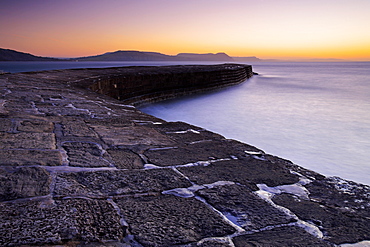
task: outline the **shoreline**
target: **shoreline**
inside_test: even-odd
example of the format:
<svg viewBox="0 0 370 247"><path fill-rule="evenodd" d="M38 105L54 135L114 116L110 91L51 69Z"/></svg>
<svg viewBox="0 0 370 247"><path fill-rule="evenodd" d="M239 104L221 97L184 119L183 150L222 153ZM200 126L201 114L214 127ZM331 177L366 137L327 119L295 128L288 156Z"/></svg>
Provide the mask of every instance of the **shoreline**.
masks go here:
<svg viewBox="0 0 370 247"><path fill-rule="evenodd" d="M1 98L0 103L1 138L0 151L0 208L3 213L0 217L0 243L12 246L37 244L60 245L76 244L85 242L98 243L110 243L114 246L138 246L174 246L244 246L249 243L275 243L279 241L284 245L309 243L318 246L330 246L370 240L369 207L370 187L337 178L329 178L262 151L256 147L230 139L195 126L180 122L168 122L146 114L115 99L125 94L136 100L139 95L127 94L127 84L121 82L122 78L128 78L135 91L139 88L137 78L148 84L152 84L153 73L169 84L169 78L181 77L172 87L159 91L144 91L143 101L175 96L179 93L188 93L240 83L248 75L240 76L240 71L246 67L238 65L225 72L223 65L218 67L206 66L197 74L204 82L204 73L211 84L199 86L199 81L193 80L194 84L175 84L194 77L194 67L183 66L179 74L173 66L152 67L152 72L144 73L145 67L131 67L130 75L124 75L123 68L60 70L0 75ZM214 81L224 73L226 80Z"/></svg>

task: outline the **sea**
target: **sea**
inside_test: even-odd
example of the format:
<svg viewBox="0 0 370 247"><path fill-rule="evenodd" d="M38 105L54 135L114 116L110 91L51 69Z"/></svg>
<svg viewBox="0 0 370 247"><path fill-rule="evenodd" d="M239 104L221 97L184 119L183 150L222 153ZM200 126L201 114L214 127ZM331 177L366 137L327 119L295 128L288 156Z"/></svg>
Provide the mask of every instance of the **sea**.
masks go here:
<svg viewBox="0 0 370 247"><path fill-rule="evenodd" d="M220 134L230 139L235 139L257 147L270 154L290 160L296 164L327 176L335 176L365 184L370 185L370 62L255 62L249 63L258 74L240 84L215 91L193 95L146 105L138 108L144 112L169 121L183 121ZM175 62L0 62L0 72L18 72L57 69L76 68L95 68L102 67L189 64L212 64L208 62L189 62L183 63Z"/></svg>

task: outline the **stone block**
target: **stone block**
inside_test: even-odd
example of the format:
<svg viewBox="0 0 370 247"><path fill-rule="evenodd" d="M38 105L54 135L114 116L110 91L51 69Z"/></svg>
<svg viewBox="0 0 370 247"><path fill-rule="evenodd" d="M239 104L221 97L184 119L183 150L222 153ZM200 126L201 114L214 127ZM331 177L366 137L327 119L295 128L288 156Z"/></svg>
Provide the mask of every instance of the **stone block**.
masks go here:
<svg viewBox="0 0 370 247"><path fill-rule="evenodd" d="M338 207L346 211L350 211L354 212L361 217L370 219L370 186L356 183L352 181L343 180L337 177L330 177L322 179L317 179L310 183L305 186L309 192L310 199L314 200L323 204L333 207Z"/></svg>
<svg viewBox="0 0 370 247"><path fill-rule="evenodd" d="M65 142L61 145L66 151L68 156L69 164L70 166L85 167L107 167L111 166L110 162L104 158L104 152L101 147L97 143L83 142Z"/></svg>
<svg viewBox="0 0 370 247"><path fill-rule="evenodd" d="M240 183L249 186L254 190L258 190L255 184L265 184L271 187L287 184L293 184L299 182L299 177L283 167L279 166L278 164L263 160L252 158L247 158L243 159L223 161L214 162L207 166L194 166L177 168L192 181L198 184L208 184L220 181L230 181Z"/></svg>
<svg viewBox="0 0 370 247"><path fill-rule="evenodd" d="M82 117L86 117L92 114L88 111L84 109L78 109L74 107L69 103L59 103L61 104L55 103L35 103L36 108L38 112L43 114L47 116L69 116Z"/></svg>
<svg viewBox="0 0 370 247"><path fill-rule="evenodd" d="M6 246L35 245L39 246L47 244L67 244L71 242L78 246L78 243L85 244L89 242L103 242L106 240L119 240L123 238L125 234L125 228L120 223L121 219L114 207L108 201L104 200L72 199L54 201L46 199L42 200L27 201L16 203L0 203L0 246Z"/></svg>
<svg viewBox="0 0 370 247"><path fill-rule="evenodd" d="M139 145L172 145L175 143L171 139L164 135L151 128L143 126L116 127L106 126L93 126L94 130L100 135L104 142L110 145L116 145L114 146L122 145L126 146Z"/></svg>
<svg viewBox="0 0 370 247"><path fill-rule="evenodd" d="M155 129L161 133L166 135L175 141L180 144L190 144L196 142L207 140L220 140L225 138L220 135L203 129L199 127L195 126L182 122L167 122L159 125L150 125Z"/></svg>
<svg viewBox="0 0 370 247"><path fill-rule="evenodd" d="M142 169L144 164L143 160L141 159L139 155L127 149L111 149L107 150L107 152L110 156L113 162L114 166L118 168L119 169Z"/></svg>
<svg viewBox="0 0 370 247"><path fill-rule="evenodd" d="M331 205L325 205L315 202L306 200L302 200L290 194L281 194L273 197L274 202L279 205L289 209L301 219L315 224L324 232L325 239L335 244L354 243L370 239L370 219L357 214L356 212L349 211L344 208L338 207Z"/></svg>
<svg viewBox="0 0 370 247"><path fill-rule="evenodd" d="M18 168L0 168L0 201L5 201L12 200L20 198L25 198L37 196L42 196L46 195L50 193L50 188L51 178L49 174L45 169L38 167L22 167Z"/></svg>
<svg viewBox="0 0 370 247"><path fill-rule="evenodd" d="M64 137L65 136L69 136L86 137L97 137L97 134L92 130L91 130L85 122L77 118L67 118L67 119L63 121L63 125L62 129Z"/></svg>
<svg viewBox="0 0 370 247"><path fill-rule="evenodd" d="M171 169L151 169L149 170L113 170L70 173L61 173L57 175L54 192L55 196L80 196L80 195L96 197L105 197L118 195L137 194L141 193L160 192L181 187L190 187L191 183Z"/></svg>
<svg viewBox="0 0 370 247"><path fill-rule="evenodd" d="M321 239L315 237L307 232L303 229L295 226L284 226L280 227L274 228L270 230L266 230L259 232L237 236L233 238L233 242L236 247L253 247L257 246L261 247L282 246L288 246L305 247L309 246L316 247L330 247L335 245L328 243Z"/></svg>
<svg viewBox="0 0 370 247"><path fill-rule="evenodd" d="M60 151L54 150L0 150L0 166L32 166L36 165L49 166L57 166L62 165L62 156Z"/></svg>
<svg viewBox="0 0 370 247"><path fill-rule="evenodd" d="M247 150L252 149L252 146L247 145L243 145L235 141L229 140L205 140L200 142L196 142L192 144L186 145L181 144L177 147L164 149L150 149L144 153L148 158L150 162L159 166L166 166L181 165L189 163L193 163L199 161L204 161L218 159L222 159L234 157L244 157L249 156L243 151Z"/></svg>
<svg viewBox="0 0 370 247"><path fill-rule="evenodd" d="M43 132L47 132L51 133L52 132L54 128L54 124L51 122L44 121L38 120L24 120L19 123L18 128L17 126L18 131L29 132L37 132L41 133Z"/></svg>
<svg viewBox="0 0 370 247"><path fill-rule="evenodd" d="M52 133L0 133L0 138L1 140L0 145L0 149L56 149L55 142L55 135Z"/></svg>
<svg viewBox="0 0 370 247"><path fill-rule="evenodd" d="M296 221L295 219L274 207L255 194L249 189L244 186L238 185L233 185L218 186L208 189L204 189L197 191L197 194L204 198L207 202L220 211L236 224L248 231L261 229L265 227L273 225L286 224Z"/></svg>
<svg viewBox="0 0 370 247"><path fill-rule="evenodd" d="M126 197L115 200L121 211L125 219L129 224L131 232L137 241L144 246L173 246L198 241L204 238L225 236L234 233L235 229L225 222L222 217L211 209L205 204L194 198L183 198L170 195L157 195L159 196L137 197Z"/></svg>

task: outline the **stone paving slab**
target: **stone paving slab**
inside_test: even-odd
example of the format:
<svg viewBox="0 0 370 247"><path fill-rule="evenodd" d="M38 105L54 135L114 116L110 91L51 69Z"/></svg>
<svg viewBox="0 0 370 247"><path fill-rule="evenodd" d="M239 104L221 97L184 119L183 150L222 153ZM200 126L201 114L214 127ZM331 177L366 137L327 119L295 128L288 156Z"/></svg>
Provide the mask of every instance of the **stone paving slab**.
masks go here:
<svg viewBox="0 0 370 247"><path fill-rule="evenodd" d="M98 171L69 173L61 173L57 175L56 179L54 192L55 196L89 196L94 195L109 197L107 196L128 195L153 192L160 192L171 189L191 186L190 182L171 169L151 169L147 170L114 170Z"/></svg>
<svg viewBox="0 0 370 247"><path fill-rule="evenodd" d="M212 188L200 190L196 192L210 204L239 226L248 231L262 228L273 225L288 224L297 220L283 212L262 199L251 191L248 187L235 184L234 185L216 186Z"/></svg>
<svg viewBox="0 0 370 247"><path fill-rule="evenodd" d="M259 232L251 234L241 235L232 239L236 247L252 247L257 246L261 247L282 246L288 246L305 247L309 246L314 247L324 247L335 246L320 239L314 237L305 231L301 228L293 226L286 226L284 227L280 227L269 230Z"/></svg>
<svg viewBox="0 0 370 247"><path fill-rule="evenodd" d="M122 127L100 126L92 126L93 128L101 137L108 145L120 146L124 146L139 145L139 144L146 145L170 145L174 143L167 137L150 128L144 126Z"/></svg>
<svg viewBox="0 0 370 247"><path fill-rule="evenodd" d="M38 120L23 120L22 122L21 120L17 128L18 131L31 132L41 132L39 133L46 132L52 132L54 128L54 124L51 122L44 121Z"/></svg>
<svg viewBox="0 0 370 247"><path fill-rule="evenodd" d="M0 133L0 139L2 140L0 143L0 149L56 149L55 142L55 135L52 133L28 133L24 132L20 133Z"/></svg>
<svg viewBox="0 0 370 247"><path fill-rule="evenodd" d="M183 165L189 163L194 163L198 161L203 161L230 158L238 154L237 150L232 148L232 146L224 140L205 140L186 145L182 144L166 148L156 148L147 150L144 154L148 158L149 162L159 166L166 166ZM242 155L245 157L245 153L243 151ZM179 134L177 135L181 136L184 134ZM173 159L174 156L177 159Z"/></svg>
<svg viewBox="0 0 370 247"><path fill-rule="evenodd" d="M98 137L96 133L90 128L88 126L83 120L74 118L65 118L62 123L62 127L63 135L66 136L86 137L98 138L96 137Z"/></svg>
<svg viewBox="0 0 370 247"><path fill-rule="evenodd" d="M107 152L110 156L115 167L119 169L140 169L144 168L144 162L141 158L137 153L135 153L129 149L125 149L118 148L114 149L108 149Z"/></svg>
<svg viewBox="0 0 370 247"><path fill-rule="evenodd" d="M33 166L37 165L48 166L58 166L62 165L62 156L60 151L56 150L21 150L0 150L0 166Z"/></svg>
<svg viewBox="0 0 370 247"><path fill-rule="evenodd" d="M197 241L207 237L216 237L228 235L234 233L235 229L224 221L221 216L216 213L201 202L193 198L183 198L170 195L157 195L159 196L137 197L127 197L115 200L120 208L122 213L130 227L130 231L140 243L146 246L172 246Z"/></svg>
<svg viewBox="0 0 370 247"><path fill-rule="evenodd" d="M50 192L50 188L51 178L48 172L43 168L36 167L4 168L0 167L0 201L5 201L12 200L20 198L27 198L31 197L48 195Z"/></svg>
<svg viewBox="0 0 370 247"><path fill-rule="evenodd" d="M210 163L210 164L186 167L179 167L178 169L188 177L192 181L198 184L210 184L219 181L230 181L239 183L248 186L254 190L258 190L255 184L265 184L272 187L285 184L293 184L298 182L299 180L298 176L280 168L275 164L268 161L252 158L245 158L245 159L218 161Z"/></svg>
<svg viewBox="0 0 370 247"><path fill-rule="evenodd" d="M324 238L336 244L347 243L353 243L362 241L370 238L370 227L369 220L365 218L361 214L359 215L351 210L342 208L336 208L331 205L324 205L316 202L299 199L292 195L285 194L274 196L273 201L279 205L289 209L301 219L308 222L311 222L319 227L324 232Z"/></svg>
<svg viewBox="0 0 370 247"><path fill-rule="evenodd" d="M85 167L110 167L111 163L107 160L106 160L104 156L104 152L100 145L96 143L84 142L63 142L62 147L66 150L68 157L70 166Z"/></svg>
<svg viewBox="0 0 370 247"><path fill-rule="evenodd" d="M17 203L4 203L0 204L0 240L0 246L41 245L45 244L58 245L71 241L85 242L94 242L108 240L118 240L123 238L125 227L120 224L120 217L115 208L107 201L85 199L51 200L47 198L33 201L24 201Z"/></svg>

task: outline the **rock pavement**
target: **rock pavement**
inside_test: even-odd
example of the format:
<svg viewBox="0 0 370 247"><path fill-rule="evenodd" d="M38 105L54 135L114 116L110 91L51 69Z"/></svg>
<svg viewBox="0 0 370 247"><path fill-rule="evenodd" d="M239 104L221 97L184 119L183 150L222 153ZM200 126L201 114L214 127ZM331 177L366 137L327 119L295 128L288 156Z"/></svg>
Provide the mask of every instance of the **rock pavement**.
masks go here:
<svg viewBox="0 0 370 247"><path fill-rule="evenodd" d="M329 178L262 151L256 147L233 140L226 139L220 135L183 122L168 122L146 114L118 100L92 91L90 86L96 81L100 74L119 73L113 69L97 70L77 69L28 73L6 74L0 77L0 246L9 246L195 246L335 246L348 243L370 244L370 190L368 186L337 178Z"/></svg>

